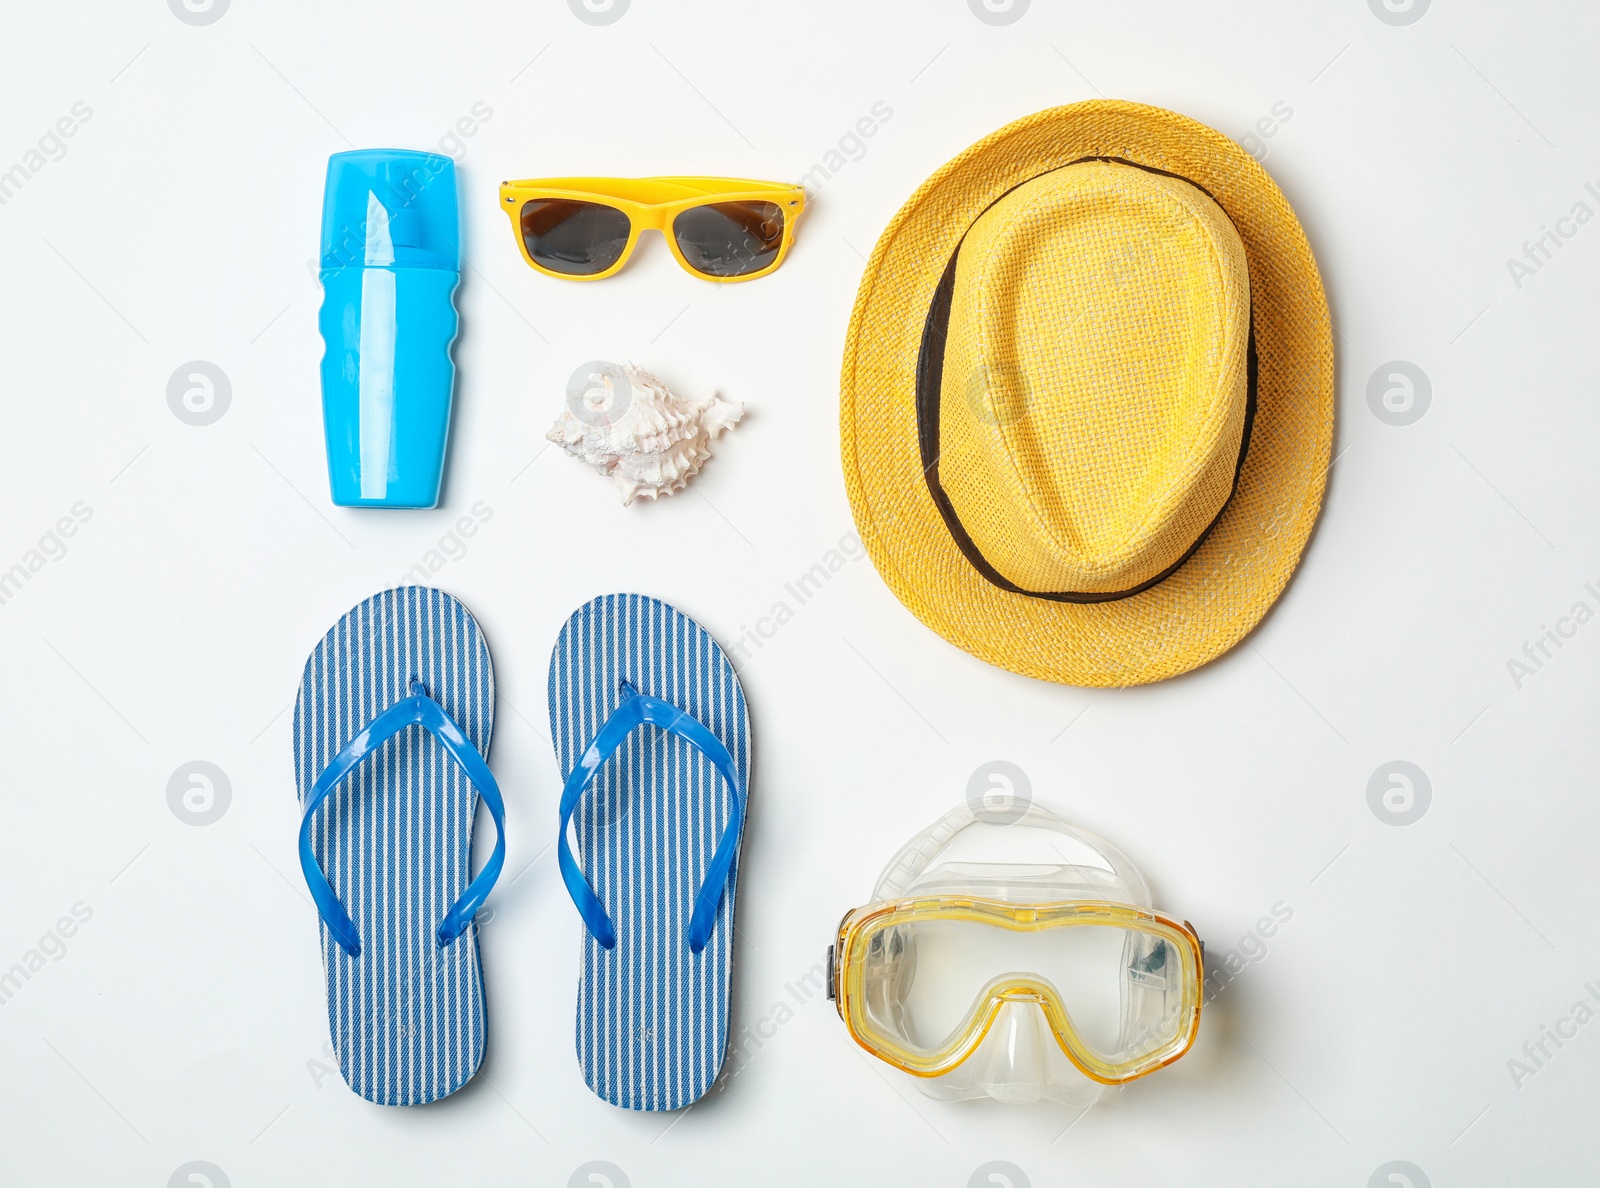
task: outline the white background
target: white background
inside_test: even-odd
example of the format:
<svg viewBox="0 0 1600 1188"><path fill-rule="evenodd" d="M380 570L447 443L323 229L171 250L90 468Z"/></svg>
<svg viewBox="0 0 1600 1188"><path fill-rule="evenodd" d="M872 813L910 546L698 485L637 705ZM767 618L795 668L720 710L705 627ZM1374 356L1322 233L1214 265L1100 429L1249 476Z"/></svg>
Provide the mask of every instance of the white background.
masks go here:
<svg viewBox="0 0 1600 1188"><path fill-rule="evenodd" d="M1239 4L1047 2L1005 28L980 22L963 0L767 4L641 0L610 27L586 26L561 1L358 4L239 0L214 24L191 27L158 1L8 5L0 26L0 170L19 162L81 100L93 114L0 208L5 429L0 435L0 570L12 566L80 502L93 514L0 610L0 710L9 776L0 846L0 971L22 959L75 903L94 914L0 1010L0 1180L14 1184L165 1185L180 1164L208 1160L233 1184L566 1184L581 1164L606 1160L631 1184L964 1185L987 1160L1008 1161L1032 1184L1364 1184L1388 1160L1413 1162L1433 1185L1592 1183L1600 1025L1563 1024L1600 972L1594 872L1598 626L1584 626L1518 687L1506 663L1599 585L1595 282L1600 223L1585 224L1519 289L1505 262L1600 186L1593 76L1600 21L1589 5L1440 1L1409 27L1381 22L1363 0ZM1169 106L1254 145L1299 212L1324 273L1338 340L1337 459L1320 524L1286 596L1244 645L1192 676L1126 692L1057 688L983 665L921 627L862 560L848 566L743 665L757 751L740 895L734 1022L750 1058L726 1086L680 1117L628 1114L585 1089L571 1043L580 927L551 857L557 785L544 697L550 645L569 611L596 593L635 589L675 603L730 646L853 528L837 461L837 373L863 257L899 205L936 166L1014 117L1102 94ZM1039 801L1124 846L1152 877L1159 905L1196 922L1215 962L1242 947L1259 953L1209 1007L1193 1054L1105 1101L1065 1134L1059 1109L937 1104L852 1046L830 1003L791 992L901 842L963 796L971 773L994 758L1021 765ZM423 561L480 500L493 516L433 578L474 611L491 641L501 692L492 760L507 795L510 859L482 937L489 1006L488 1058L474 1083L446 1103L403 1111L363 1103L323 1068L326 1022L314 916L297 873L289 708L307 652L349 606ZM330 506L320 437L317 236L326 156L357 145L433 148L480 102L491 110L455 150L467 233L456 411L444 507L377 514ZM615 280L580 286L535 275L521 261L495 197L502 177L698 172L796 180L881 102L892 112L816 193L784 268L748 286L696 282L653 240ZM588 358L635 359L690 396L714 390L750 409L691 492L624 510L609 484L541 442L571 369ZM1419 765L1433 790L1421 821L1395 828L1368 808L1368 778L1396 758ZM232 403L216 423L195 428L168 409L168 377L197 358L227 374ZM219 821L197 828L168 808L168 777L192 759L219 765L233 794ZM1413 425L1388 425L1368 407L1368 377L1394 359L1429 377L1433 403ZM1530 1077L1507 1064L1558 1023L1571 1037ZM1280 901L1293 917L1263 945L1243 940Z"/></svg>

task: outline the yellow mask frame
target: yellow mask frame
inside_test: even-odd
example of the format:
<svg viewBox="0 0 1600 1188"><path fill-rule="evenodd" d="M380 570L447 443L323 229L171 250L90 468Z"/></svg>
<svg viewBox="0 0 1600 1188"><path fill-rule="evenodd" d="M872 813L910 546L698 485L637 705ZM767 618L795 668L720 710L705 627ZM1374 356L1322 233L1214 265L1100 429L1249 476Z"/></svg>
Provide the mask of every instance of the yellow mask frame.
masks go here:
<svg viewBox="0 0 1600 1188"><path fill-rule="evenodd" d="M1203 947L1193 926L1152 910L1113 902L1080 901L1024 905L970 897L932 896L877 903L850 911L841 922L833 951L833 988L836 1006L853 1040L868 1052L916 1077L944 1076L975 1053L1007 1002L1033 1002L1041 1008L1055 1039L1070 1062L1088 1078L1105 1085L1121 1085L1172 1064L1189 1050L1197 1035L1203 997ZM899 925L936 920L976 922L1023 933L1065 927L1114 927L1145 933L1167 941L1179 956L1182 990L1175 1037L1149 1051L1116 1063L1099 1056L1080 1036L1058 991L1045 977L1003 974L986 985L948 1042L934 1051L918 1051L872 1023L867 978L868 948L874 938Z"/></svg>

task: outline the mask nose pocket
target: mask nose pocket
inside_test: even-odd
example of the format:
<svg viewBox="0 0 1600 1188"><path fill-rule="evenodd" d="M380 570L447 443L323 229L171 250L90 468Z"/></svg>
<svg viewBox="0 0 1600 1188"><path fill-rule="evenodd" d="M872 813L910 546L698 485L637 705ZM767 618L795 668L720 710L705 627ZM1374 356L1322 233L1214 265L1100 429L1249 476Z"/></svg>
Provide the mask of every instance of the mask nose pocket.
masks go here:
<svg viewBox="0 0 1600 1188"><path fill-rule="evenodd" d="M987 1085L990 1095L998 1100L1014 1103L1029 1103L1041 1099L1046 1083L1046 1045L1054 1043L1041 1009L1035 1002L1004 1001L977 1055L979 1079Z"/></svg>

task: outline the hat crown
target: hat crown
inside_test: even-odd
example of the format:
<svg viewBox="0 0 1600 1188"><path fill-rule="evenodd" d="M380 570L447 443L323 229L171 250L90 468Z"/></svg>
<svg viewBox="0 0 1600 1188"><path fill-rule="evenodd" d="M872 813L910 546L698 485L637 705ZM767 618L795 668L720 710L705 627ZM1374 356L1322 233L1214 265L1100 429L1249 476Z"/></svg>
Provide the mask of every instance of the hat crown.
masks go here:
<svg viewBox="0 0 1600 1188"><path fill-rule="evenodd" d="M1009 190L977 219L961 244L955 266L938 407L938 476L952 509L981 559L1021 591L1099 596L1124 594L1159 579L1190 553L1228 502L1239 465L1249 399L1250 288L1244 246L1225 212L1202 190L1181 178L1127 164L1083 160L1048 172Z"/></svg>

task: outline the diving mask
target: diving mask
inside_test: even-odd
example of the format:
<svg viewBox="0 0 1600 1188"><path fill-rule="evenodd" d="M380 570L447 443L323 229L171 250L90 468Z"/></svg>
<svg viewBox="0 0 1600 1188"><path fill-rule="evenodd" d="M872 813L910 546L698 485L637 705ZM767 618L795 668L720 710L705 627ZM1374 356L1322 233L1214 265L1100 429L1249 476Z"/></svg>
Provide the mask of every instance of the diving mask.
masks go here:
<svg viewBox="0 0 1600 1188"><path fill-rule="evenodd" d="M1118 848L1032 804L1019 814L964 806L950 812L899 851L881 876L872 902L845 915L829 953L830 993L853 1039L868 1052L914 1076L925 1094L947 1100L986 1097L1018 1103L1047 1098L1082 1107L1092 1103L1106 1085L1120 1085L1170 1064L1188 1051L1197 1033L1202 998L1203 948L1192 926L1153 910L1148 884ZM935 861L964 829L979 824L1048 830L1049 851L1061 861L1022 863Z"/></svg>

